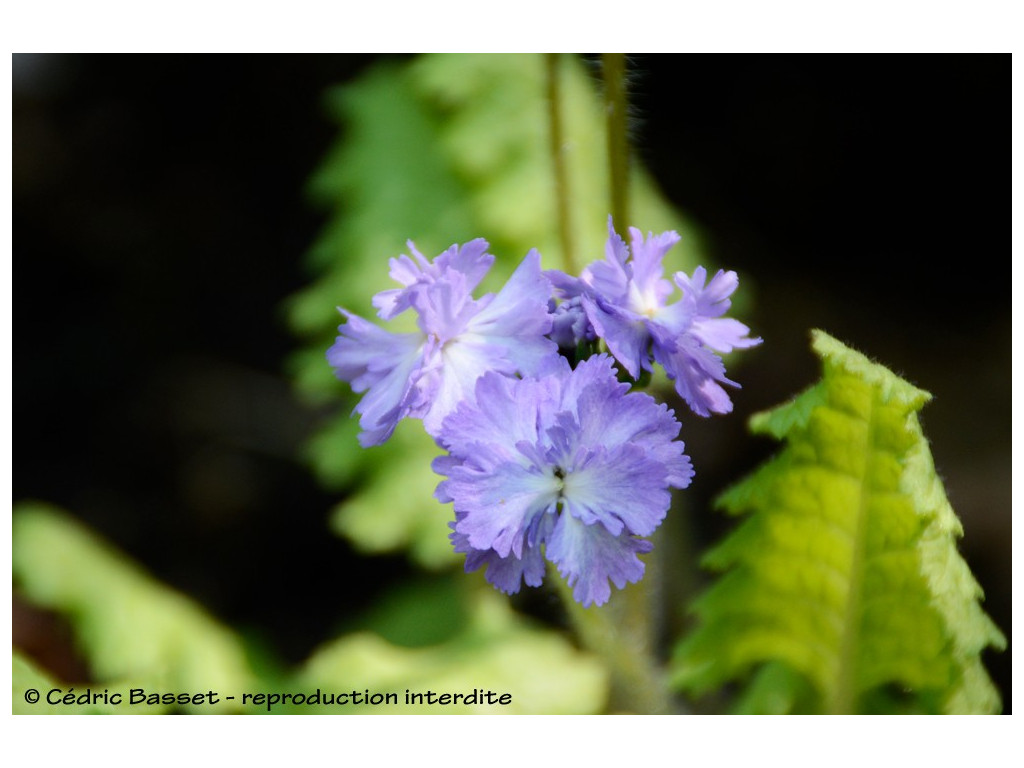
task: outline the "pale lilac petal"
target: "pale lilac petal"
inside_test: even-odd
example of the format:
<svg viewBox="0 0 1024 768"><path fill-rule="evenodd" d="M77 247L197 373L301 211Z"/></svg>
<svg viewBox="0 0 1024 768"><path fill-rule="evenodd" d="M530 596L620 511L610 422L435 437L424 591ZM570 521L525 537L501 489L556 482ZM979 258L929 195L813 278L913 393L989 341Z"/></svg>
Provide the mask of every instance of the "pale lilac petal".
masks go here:
<svg viewBox="0 0 1024 768"><path fill-rule="evenodd" d="M481 238L477 238L459 247L453 245L438 260L438 265L441 270L453 269L465 275L467 291L472 291L476 288L486 275L495 261L495 257L486 252L489 245L487 241Z"/></svg>
<svg viewBox="0 0 1024 768"><path fill-rule="evenodd" d="M542 273L548 279L552 286L555 296L562 299L568 299L580 296L585 290L586 286L577 277L571 276L559 270L546 270Z"/></svg>
<svg viewBox="0 0 1024 768"><path fill-rule="evenodd" d="M458 337L464 331L471 320L483 308L483 303L474 299L466 287L466 277L459 272L449 272L444 279L421 287L409 298L418 315L417 323L423 333L437 337L441 342L447 342Z"/></svg>
<svg viewBox="0 0 1024 768"><path fill-rule="evenodd" d="M681 299L671 304L665 305L659 308L652 318L646 325L652 337L663 339L673 339L689 332L692 326L695 315L694 306L692 302Z"/></svg>
<svg viewBox="0 0 1024 768"><path fill-rule="evenodd" d="M707 273L706 268L702 266L697 266L694 271L692 277L683 272L678 272L673 276L676 283L683 290L684 294L690 295L695 298L703 292Z"/></svg>
<svg viewBox="0 0 1024 768"><path fill-rule="evenodd" d="M665 468L658 462L652 461L647 451L635 444L622 444L611 450L598 450L589 452L585 460L572 468L565 481L564 500L568 512L586 523L597 521L615 536L625 529L634 534L642 536L651 535L664 518L670 505L671 496L665 483L666 475Z"/></svg>
<svg viewBox="0 0 1024 768"><path fill-rule="evenodd" d="M588 387L579 392L577 410L581 433L580 442L590 445L600 445L610 449L618 445L630 444L642 447L650 458L660 462L666 472L666 485L678 488L688 487L694 473L691 461L684 453L684 443L678 439L679 425L670 409L643 393L634 393L628 398L617 399L609 397L597 387Z"/></svg>
<svg viewBox="0 0 1024 768"><path fill-rule="evenodd" d="M550 332L552 320L547 308L552 290L550 282L540 269L540 254L535 250L531 250L501 290L467 323L467 333L486 338L490 343L504 348L508 359L518 371L525 375L534 374L543 358L557 354L557 345L545 336Z"/></svg>
<svg viewBox="0 0 1024 768"><path fill-rule="evenodd" d="M423 416L424 426L428 434L435 438L439 435L444 419L457 408L462 401L473 401L476 383L485 373L494 372L510 376L516 372L516 366L508 357L504 346L479 337L464 335L458 339L442 345L436 357L436 366L431 372L430 407Z"/></svg>
<svg viewBox="0 0 1024 768"><path fill-rule="evenodd" d="M536 516L554 509L557 499L557 487L553 477L539 469L507 462L495 467L477 468L468 463L452 469L446 487L447 491L455 500L455 510L462 515L455 530L466 536L470 545L477 549L492 549L504 558L511 552L521 558L525 534Z"/></svg>
<svg viewBox="0 0 1024 768"><path fill-rule="evenodd" d="M613 218L609 214L608 221L608 237L606 241L606 260L610 262L625 265L629 257L629 251L624 240L619 235L615 228Z"/></svg>
<svg viewBox="0 0 1024 768"><path fill-rule="evenodd" d="M379 317L386 320L391 318L399 314L409 308L408 293L405 289L399 289L395 288L379 292L372 297L372 305L377 309Z"/></svg>
<svg viewBox="0 0 1024 768"><path fill-rule="evenodd" d="M378 316L383 319L390 319L409 308L411 292L407 289L426 281L426 270L430 270L430 263L417 251L410 241L408 245L413 252L416 261L404 254L398 257L389 260L389 274L391 278L405 287L381 291L372 298L372 304L378 311Z"/></svg>
<svg viewBox="0 0 1024 768"><path fill-rule="evenodd" d="M512 554L502 557L492 549L484 550L475 549L470 545L467 537L456 530L457 521L450 524L454 531L450 535L455 552L467 554L464 569L468 573L486 567L485 578L490 583L505 594L516 594L524 581L528 586L537 587L542 584L546 569L541 547L524 547L521 558ZM551 529L553 523L553 515L543 515L537 528ZM540 534L546 538L547 530Z"/></svg>
<svg viewBox="0 0 1024 768"><path fill-rule="evenodd" d="M409 414L417 402L418 396L411 383L423 362L426 341L421 334L396 334L383 330L350 312L340 309L347 321L339 327L339 335L327 354L327 359L338 378L350 382L354 391L366 393L354 410L361 414L360 425L363 430L359 437L360 443L365 446L381 444L389 437L400 419Z"/></svg>
<svg viewBox="0 0 1024 768"><path fill-rule="evenodd" d="M411 240L406 243L414 257L403 255L390 259L390 276L405 288L382 291L373 297L373 303L382 319L390 319L413 306L415 297L423 287L448 279L453 274L460 274L463 278L461 289L467 298L491 268L495 257L487 253L488 243L482 239L476 239L462 246L455 244L432 261L428 261L415 247Z"/></svg>
<svg viewBox="0 0 1024 768"><path fill-rule="evenodd" d="M649 233L646 241L638 229L630 227L632 262L631 260L632 284L644 306L651 309L663 306L673 290L672 283L663 278L663 259L666 254L681 238L675 231L667 231L657 235Z"/></svg>
<svg viewBox="0 0 1024 768"><path fill-rule="evenodd" d="M510 461L519 453L514 446L521 442L536 442L538 434L536 407L523 408L519 400L527 399L538 408L544 408L544 403L553 400L555 396L550 385L551 378L525 383L492 372L484 375L476 382L475 401L466 400L445 419L440 438L441 445L454 454L468 455L479 442L484 441L499 447L501 456ZM476 401L487 404L485 408L475 406ZM494 439L498 434L503 438L500 442Z"/></svg>
<svg viewBox="0 0 1024 768"><path fill-rule="evenodd" d="M760 344L762 340L758 338L749 338L749 327L734 318L697 319L692 325L691 333L705 345L710 348L726 354L736 348L748 348Z"/></svg>
<svg viewBox="0 0 1024 768"><path fill-rule="evenodd" d="M606 260L594 262L584 269L579 279L593 294L606 297L612 300L623 300L627 294L630 277L630 273L627 266L628 250L624 242L614 230L610 216L609 219L609 236L606 242Z"/></svg>
<svg viewBox="0 0 1024 768"><path fill-rule="evenodd" d="M649 358L650 333L645 322L627 310L600 300L595 300L588 296L584 296L581 302L598 336L604 340L613 356L620 362L634 379L639 378L641 370L650 369Z"/></svg>
<svg viewBox="0 0 1024 768"><path fill-rule="evenodd" d="M618 381L612 358L605 354L601 354L589 358L580 362L573 372L566 362L556 380L560 394L557 403L557 411L573 411L581 421L584 417L579 411L579 405L584 392L591 390L596 391L595 400L601 400L620 407L629 402L633 402L633 398L624 398L629 389L629 384ZM583 436L586 441L591 436Z"/></svg>
<svg viewBox="0 0 1024 768"><path fill-rule="evenodd" d="M486 566L485 579L505 594L516 594L524 581L529 586L536 587L542 584L546 569L544 559L539 548L526 549L521 558L514 555L502 557L493 550L471 550L467 555L464 568L467 573Z"/></svg>
<svg viewBox="0 0 1024 768"><path fill-rule="evenodd" d="M729 298L738 286L738 277L736 272L719 270L705 288L706 270L702 267L697 267L692 278L682 272L676 273L674 277L676 283L686 295L692 296L696 306L696 315L707 318L719 317L729 310L732 302Z"/></svg>
<svg viewBox="0 0 1024 768"><path fill-rule="evenodd" d="M678 341L676 349L667 353L656 344L654 348L655 359L663 366L670 379L674 381L676 391L697 415L706 417L713 413L725 414L732 411L732 401L720 384L726 384L739 388L738 384L726 378L724 365L718 356L701 346L695 339L685 337Z"/></svg>
<svg viewBox="0 0 1024 768"><path fill-rule="evenodd" d="M653 547L649 541L635 538L625 533L615 536L598 523L588 526L573 516L563 514L559 518L547 542L546 556L557 565L559 571L573 590L574 599L586 607L605 604L611 595L610 582L620 589L641 579L644 573L644 563L636 556L650 551Z"/></svg>

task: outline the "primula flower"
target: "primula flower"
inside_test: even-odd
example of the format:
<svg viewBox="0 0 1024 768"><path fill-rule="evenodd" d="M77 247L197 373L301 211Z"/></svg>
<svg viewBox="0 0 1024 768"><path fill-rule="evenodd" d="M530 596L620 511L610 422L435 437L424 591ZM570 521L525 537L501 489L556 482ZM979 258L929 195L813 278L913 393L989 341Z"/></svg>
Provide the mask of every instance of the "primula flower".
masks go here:
<svg viewBox="0 0 1024 768"><path fill-rule="evenodd" d="M350 383L354 391L365 393L355 409L360 415L360 443L365 447L385 442L403 417L421 418L428 433L435 437L445 416L462 400L473 397L475 381L488 370L504 375L528 375L536 371L546 357L556 354L557 346L544 336L552 329L548 306L551 283L541 274L539 253L532 249L500 292L473 299L472 292L495 261L480 238L460 247L455 245L429 263L409 242L415 261L407 256L391 260L391 276L405 287L377 293L372 302L385 321L411 308L417 312L417 333L394 333L383 329L346 310L338 308L346 320L326 356L337 377Z"/></svg>
<svg viewBox="0 0 1024 768"><path fill-rule="evenodd" d="M706 270L699 266L691 277L679 271L673 277L682 294L672 303L668 302L674 291L673 283L663 278L663 257L680 238L673 230L644 238L640 231L630 227L631 248L617 235L610 219L605 259L586 266L578 279L559 273L548 273L560 297L571 303L577 298L590 324L611 353L635 380L643 370L652 371L654 361L662 365L678 392L694 412L701 416L732 411L732 402L721 385L740 386L725 376L725 367L717 353L758 345L762 339L748 337L749 328L735 319L721 318L732 304L729 298L739 283L735 272L719 271L705 287Z"/></svg>
<svg viewBox="0 0 1024 768"><path fill-rule="evenodd" d="M670 506L670 488L686 488L694 473L678 437L679 425L670 409L642 392L628 393L629 385L618 382L610 356L601 355L580 362L574 371L563 357L549 358L537 377L516 379L489 372L476 382L476 400L463 402L445 419L438 441L450 454L434 459L434 470L445 477L434 494L442 503L453 502L455 514L451 538L457 552L466 553L466 571L486 566L486 579L507 594L519 591L522 582L538 587L544 578L544 558L554 563L573 589L574 598L585 606L607 602L611 594L609 582L620 588L643 577L644 565L637 555L650 551L652 545L641 537L654 533Z"/></svg>

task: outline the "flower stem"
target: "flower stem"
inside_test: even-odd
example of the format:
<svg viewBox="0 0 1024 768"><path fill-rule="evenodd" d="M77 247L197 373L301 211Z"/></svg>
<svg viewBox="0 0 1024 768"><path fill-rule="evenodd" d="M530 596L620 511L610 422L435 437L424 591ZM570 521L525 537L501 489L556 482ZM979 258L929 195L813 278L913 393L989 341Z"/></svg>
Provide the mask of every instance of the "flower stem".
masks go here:
<svg viewBox="0 0 1024 768"><path fill-rule="evenodd" d="M605 85L604 100L607 123L607 138L611 191L611 214L616 227L624 231L629 225L629 153L627 129L627 118L628 106L626 88L626 69L625 54L604 53L602 57L602 66Z"/></svg>
<svg viewBox="0 0 1024 768"><path fill-rule="evenodd" d="M646 630L647 626L646 615L636 615L643 601L631 600L629 592L639 589L643 583L627 586L626 590L614 594L605 606L584 608L573 598L572 590L554 567L549 565L548 581L554 584L582 645L604 659L609 668L611 688L609 706L610 712L629 712L641 714L669 714L674 711L662 671L654 664Z"/></svg>
<svg viewBox="0 0 1024 768"><path fill-rule="evenodd" d="M576 274L576 269L570 210L570 195L565 142L561 111L562 94L560 68L560 54L550 52L546 57L546 62L550 149L553 162L557 215L565 269L571 274Z"/></svg>

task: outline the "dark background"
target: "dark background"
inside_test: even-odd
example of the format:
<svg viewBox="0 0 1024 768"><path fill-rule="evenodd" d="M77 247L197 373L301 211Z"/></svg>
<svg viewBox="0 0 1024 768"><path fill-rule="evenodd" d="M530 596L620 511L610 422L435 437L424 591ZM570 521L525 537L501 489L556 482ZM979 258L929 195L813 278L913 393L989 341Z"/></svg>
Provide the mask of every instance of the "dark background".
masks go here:
<svg viewBox="0 0 1024 768"><path fill-rule="evenodd" d="M224 620L248 630L286 660L302 660L345 614L365 606L408 570L401 558L362 559L326 529L327 511L333 502L295 457L322 414L301 405L291 393L282 361L297 345L282 321L281 301L308 282L302 259L326 218L304 196L304 184L338 133L321 106L323 90L358 75L378 57L358 55L230 56L14 56L13 211L16 342L14 501L38 497L64 507ZM714 264L736 269L755 300L745 318L766 343L744 355L733 417L685 423L688 453L701 456L702 469L689 493L696 509L770 453L774 446L744 435L745 416L788 398L817 379L818 365L808 346L810 327L822 328L936 395L921 416L948 494L967 531L961 549L987 593L986 609L1009 635L1011 595L1010 501L1011 311L1009 258L1010 55L858 56L632 56L633 137L637 151L668 197L703 228ZM64 674L81 673L53 647L50 621L15 603L14 640ZM985 657L1010 712L1010 652ZM717 537L728 523L712 515L703 521L702 536Z"/></svg>

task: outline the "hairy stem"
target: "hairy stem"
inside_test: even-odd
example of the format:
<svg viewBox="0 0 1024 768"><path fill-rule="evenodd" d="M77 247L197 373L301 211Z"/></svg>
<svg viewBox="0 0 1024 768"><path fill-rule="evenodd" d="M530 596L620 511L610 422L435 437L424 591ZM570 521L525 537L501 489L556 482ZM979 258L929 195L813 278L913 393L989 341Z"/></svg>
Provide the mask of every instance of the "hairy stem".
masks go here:
<svg viewBox="0 0 1024 768"><path fill-rule="evenodd" d="M607 606L583 608L572 597L571 590L560 575L549 569L569 616L583 645L604 658L611 672L611 711L629 711L641 713L667 713L672 711L672 703L661 672L653 654L656 608L651 593L652 577L614 593ZM623 230L628 224L629 152L627 132L627 108L624 54L603 54L612 216L618 228ZM557 54L548 54L548 76L552 147L559 193L559 215L565 250L569 253L568 194L560 128Z"/></svg>
<svg viewBox="0 0 1024 768"><path fill-rule="evenodd" d="M630 599L631 592L642 591L643 581L613 594L609 602L603 606L584 608L572 597L572 590L553 566L549 566L548 581L554 584L565 607L569 618L583 646L604 659L610 671L611 693L609 708L611 712L630 712L642 714L668 714L674 712L663 672L654 662L649 644L646 615L637 615L638 609L643 613L643 600Z"/></svg>
<svg viewBox="0 0 1024 768"><path fill-rule="evenodd" d="M602 53L602 66L605 85L604 100L607 124L607 132L611 193L611 213L617 229L624 232L629 223L629 151L627 129L627 115L628 107L626 87L626 69L625 54Z"/></svg>
<svg viewBox="0 0 1024 768"><path fill-rule="evenodd" d="M570 212L570 195L564 134L561 111L562 95L560 69L560 54L550 52L546 57L547 86L550 148L553 162L557 215L565 268L571 275L576 273L575 259Z"/></svg>

